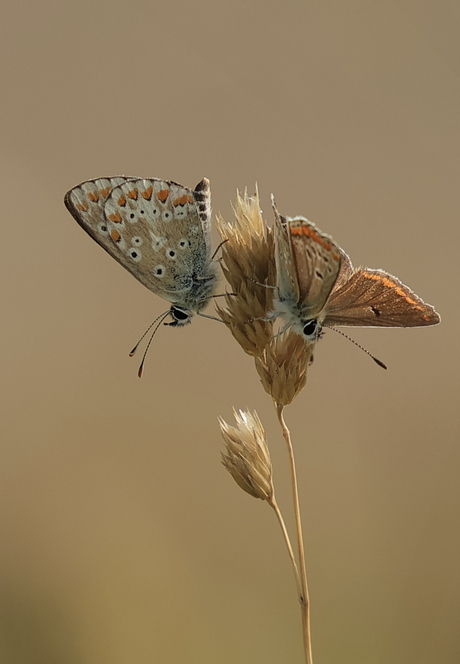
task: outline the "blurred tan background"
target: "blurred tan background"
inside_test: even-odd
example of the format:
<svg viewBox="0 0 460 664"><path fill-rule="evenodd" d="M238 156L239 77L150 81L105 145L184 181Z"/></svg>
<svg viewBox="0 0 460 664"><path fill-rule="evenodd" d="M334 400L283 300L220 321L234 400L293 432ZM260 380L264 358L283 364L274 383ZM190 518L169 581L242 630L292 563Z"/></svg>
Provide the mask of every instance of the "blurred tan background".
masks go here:
<svg viewBox="0 0 460 664"><path fill-rule="evenodd" d="M278 527L268 507L240 491L220 464L219 414L231 420L231 406L256 408L271 440L279 501L292 525L285 453L269 398L260 388L251 359L243 354L223 325L201 318L182 331L162 327L153 344L142 381L136 375L139 360L127 354L149 323L167 307L86 236L63 207L64 192L84 179L121 174L163 177L193 187L204 175L211 179L214 211L229 217L236 190L260 188L261 206L271 224L269 197L273 191L282 214L304 214L337 239L356 264L386 268L438 309L444 321L438 327L409 330L352 330L353 337L390 366L386 373L346 340L329 332L319 344L305 391L286 413L297 451L312 607L314 664L456 664L460 661L459 476L459 50L460 5L452 0L422 0L289 2L185 0L119 2L46 0L8 3L3 7L2 67L2 335L0 660L2 664L101 664L302 662L301 629L293 579Z"/></svg>

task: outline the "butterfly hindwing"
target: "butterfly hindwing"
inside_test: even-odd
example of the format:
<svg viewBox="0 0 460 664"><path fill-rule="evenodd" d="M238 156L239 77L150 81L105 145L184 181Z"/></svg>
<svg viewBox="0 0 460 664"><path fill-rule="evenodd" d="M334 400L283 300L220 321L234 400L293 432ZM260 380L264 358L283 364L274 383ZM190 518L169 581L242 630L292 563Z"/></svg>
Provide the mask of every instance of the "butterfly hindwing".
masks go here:
<svg viewBox="0 0 460 664"><path fill-rule="evenodd" d="M209 250L207 217L203 220L200 216L200 204L195 198L195 192L176 183L157 179L136 179L122 184L112 191L105 204L105 214L109 231L109 239L118 246L123 256L123 263L127 269L151 290L172 302L180 300L179 294L191 289L194 276L202 271L209 260Z"/></svg>
<svg viewBox="0 0 460 664"><path fill-rule="evenodd" d="M331 237L322 233L314 224L303 217L286 218L279 214L272 196L272 205L275 217L275 252L277 275L277 294L275 298L275 309L297 322L314 318L323 308L337 279L341 263L341 251Z"/></svg>
<svg viewBox="0 0 460 664"><path fill-rule="evenodd" d="M287 224L299 287L299 310L303 318L308 319L317 316L324 306L338 277L341 263L341 250L331 237L321 232L313 223L302 217L287 218Z"/></svg>

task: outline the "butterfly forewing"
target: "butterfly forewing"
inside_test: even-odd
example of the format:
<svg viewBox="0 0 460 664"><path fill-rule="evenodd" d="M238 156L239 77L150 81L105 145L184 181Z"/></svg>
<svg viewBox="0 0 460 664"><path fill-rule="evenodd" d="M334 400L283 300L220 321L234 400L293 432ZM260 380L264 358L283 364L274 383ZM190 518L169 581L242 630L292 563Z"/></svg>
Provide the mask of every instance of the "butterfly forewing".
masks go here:
<svg viewBox="0 0 460 664"><path fill-rule="evenodd" d="M86 181L72 188L66 195L64 200L66 207L82 228L112 255L114 255L111 245L108 242L108 231L104 214L104 208L105 202L113 189L130 178L121 177L101 178Z"/></svg>
<svg viewBox="0 0 460 664"><path fill-rule="evenodd" d="M288 235L287 220L278 213L272 195L272 203L275 219L274 231L275 245L275 256L277 279L277 290L279 299L285 301L292 301L297 303L299 299L299 289L295 267L292 254L290 239Z"/></svg>
<svg viewBox="0 0 460 664"><path fill-rule="evenodd" d="M334 289L325 309L324 324L334 326L407 327L427 326L436 324L440 322L440 318L432 306L427 304L410 289L393 276L381 270L365 268L357 268L348 279L341 280Z"/></svg>

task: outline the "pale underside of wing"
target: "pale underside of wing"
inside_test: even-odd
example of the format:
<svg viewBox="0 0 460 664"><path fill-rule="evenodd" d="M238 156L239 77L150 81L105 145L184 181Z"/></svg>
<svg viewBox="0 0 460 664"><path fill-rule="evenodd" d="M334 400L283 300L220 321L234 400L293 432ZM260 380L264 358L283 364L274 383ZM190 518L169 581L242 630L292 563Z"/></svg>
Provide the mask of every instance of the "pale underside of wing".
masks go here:
<svg viewBox="0 0 460 664"><path fill-rule="evenodd" d="M290 239L299 288L299 312L302 319L307 320L316 317L323 308L335 284L339 274L342 256L339 247L330 236L323 233L313 223L302 217L287 218L287 226Z"/></svg>
<svg viewBox="0 0 460 664"><path fill-rule="evenodd" d="M106 224L104 212L105 201L114 188L125 182L135 178L120 176L107 178L99 178L85 181L69 190L65 196L64 200L66 207L82 228L106 250L113 255L106 243Z"/></svg>
<svg viewBox="0 0 460 664"><path fill-rule="evenodd" d="M113 257L150 290L173 303L181 302L184 294L192 287L194 276L199 275L209 260L209 189L207 181L195 192L176 183L153 178L110 178L84 182L66 195L66 205L83 228Z"/></svg>
<svg viewBox="0 0 460 664"><path fill-rule="evenodd" d="M148 288L173 302L178 301L177 295L187 292L192 286L194 277L200 274L209 260L209 244L206 240L210 232L204 230L205 226L200 214L197 202L192 191L175 183L149 179L128 182L113 190L105 205L105 213L108 224L109 238L117 247L125 261L130 263L126 267Z"/></svg>
<svg viewBox="0 0 460 664"><path fill-rule="evenodd" d="M395 277L379 269L356 268L349 278L340 280L333 291L321 317L324 324L334 326L407 327L427 326L436 324L440 322L440 318L432 306L427 304L412 291Z"/></svg>
<svg viewBox="0 0 460 664"><path fill-rule="evenodd" d="M290 301L294 303L298 303L300 295L290 241L287 230L287 220L279 214L272 195L272 203L275 219L274 231L275 247L275 257L277 281L277 297L283 301Z"/></svg>

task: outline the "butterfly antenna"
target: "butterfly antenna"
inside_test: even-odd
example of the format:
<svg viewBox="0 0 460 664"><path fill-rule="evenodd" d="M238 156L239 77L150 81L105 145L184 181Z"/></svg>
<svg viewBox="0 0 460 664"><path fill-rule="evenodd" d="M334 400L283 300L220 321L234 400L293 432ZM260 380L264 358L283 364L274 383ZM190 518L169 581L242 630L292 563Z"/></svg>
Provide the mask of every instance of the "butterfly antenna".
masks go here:
<svg viewBox="0 0 460 664"><path fill-rule="evenodd" d="M164 312L154 320L143 334L129 354L130 358L131 357L136 353L139 346L142 341L156 322L161 318L166 317L167 314L169 314L169 310L166 312Z"/></svg>
<svg viewBox="0 0 460 664"><path fill-rule="evenodd" d="M365 348L345 333L342 331L332 326L324 325L323 326L336 332L340 334L346 338L363 351L373 359L376 363L378 365L384 369L387 369L387 366L381 361L372 354Z"/></svg>
<svg viewBox="0 0 460 664"><path fill-rule="evenodd" d="M170 314L170 310L156 319L149 328L150 329L155 322L159 320L152 333L150 337L143 355L141 363L138 370L138 377L141 378L143 374L143 369L147 354L154 336L156 332L160 326L166 316Z"/></svg>

